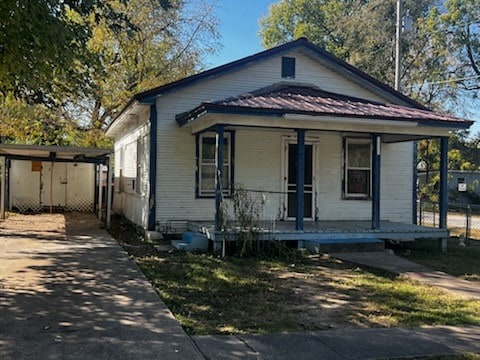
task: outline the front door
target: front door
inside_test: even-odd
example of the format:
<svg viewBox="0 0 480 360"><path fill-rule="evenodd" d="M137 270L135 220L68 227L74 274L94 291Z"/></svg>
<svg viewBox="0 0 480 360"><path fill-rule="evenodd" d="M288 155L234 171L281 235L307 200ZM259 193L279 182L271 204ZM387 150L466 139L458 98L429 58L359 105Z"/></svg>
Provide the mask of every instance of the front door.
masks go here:
<svg viewBox="0 0 480 360"><path fill-rule="evenodd" d="M295 218L296 214L296 195L297 173L297 144L293 142L287 142L286 147L286 158L287 162L286 167L286 176L285 176L287 192L287 218ZM313 219L314 215L314 196L315 196L313 183L314 163L314 144L305 144L305 165L304 188L304 219Z"/></svg>

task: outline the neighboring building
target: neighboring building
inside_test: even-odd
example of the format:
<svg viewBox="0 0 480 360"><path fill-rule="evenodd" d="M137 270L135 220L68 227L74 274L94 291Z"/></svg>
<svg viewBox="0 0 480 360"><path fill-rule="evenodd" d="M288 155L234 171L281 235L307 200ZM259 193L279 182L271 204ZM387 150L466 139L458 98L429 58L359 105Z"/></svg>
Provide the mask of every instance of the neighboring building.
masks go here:
<svg viewBox="0 0 480 360"><path fill-rule="evenodd" d="M217 220L218 231L221 205L226 203L231 211L231 197L235 188L242 187L254 194L266 194L265 217L277 221L295 220L297 234L323 221L342 221L348 227L346 221L362 221L378 232L384 221L413 224L415 199L414 140L441 137L445 156L449 131L468 128L473 122L433 112L303 39L300 39L266 51L136 95L107 129L107 135L115 138L115 184L114 209L145 229L179 233L186 230L191 222Z"/></svg>
<svg viewBox="0 0 480 360"><path fill-rule="evenodd" d="M448 170L448 180L449 202L455 204L480 204L480 171L452 170ZM427 175L425 171L418 170L418 183L419 189L426 185ZM429 179L439 175L439 171L429 171Z"/></svg>
<svg viewBox="0 0 480 360"><path fill-rule="evenodd" d="M50 211L71 211L94 212L104 205L107 196L102 183L98 183L99 178L107 178L106 167L111 150L105 149L82 148L67 146L55 146L0 144L1 176L0 184L1 188L0 211L0 218L3 218L5 209L24 213Z"/></svg>

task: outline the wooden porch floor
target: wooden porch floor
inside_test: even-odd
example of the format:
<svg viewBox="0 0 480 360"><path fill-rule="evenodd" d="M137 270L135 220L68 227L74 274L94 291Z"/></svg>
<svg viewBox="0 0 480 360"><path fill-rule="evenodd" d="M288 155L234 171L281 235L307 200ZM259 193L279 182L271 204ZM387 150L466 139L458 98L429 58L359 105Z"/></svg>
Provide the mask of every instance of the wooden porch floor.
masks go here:
<svg viewBox="0 0 480 360"><path fill-rule="evenodd" d="M371 229L371 221L305 221L303 231L295 230L295 221L264 221L258 230L264 237L277 240L298 240L348 238L352 238L366 236L374 237L378 239L403 241L407 240L423 238L443 238L449 236L449 230L411 224L387 221L381 221L380 229L375 230ZM195 221L188 223L188 230L205 233L210 239L215 240L215 235L220 235L215 233L212 221Z"/></svg>

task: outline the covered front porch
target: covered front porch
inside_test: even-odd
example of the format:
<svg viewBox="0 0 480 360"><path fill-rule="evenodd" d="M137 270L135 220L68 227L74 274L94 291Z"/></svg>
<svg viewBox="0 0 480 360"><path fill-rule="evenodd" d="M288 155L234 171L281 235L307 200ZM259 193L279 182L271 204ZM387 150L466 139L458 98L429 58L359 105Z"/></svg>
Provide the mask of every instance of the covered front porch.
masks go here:
<svg viewBox="0 0 480 360"><path fill-rule="evenodd" d="M211 103L205 103L189 112L177 116L178 125L188 128L196 136L206 132L215 133L215 165L214 169L215 183L215 222L189 222L189 230L204 232L212 241L217 242L227 234L229 239L235 239L235 230L225 229L223 204L225 195L225 153L225 133L250 129L261 129L265 131L288 131L295 140L294 167L287 176L295 177L294 188L286 187L283 191L288 198L287 213L292 216L268 217L276 220L262 221L255 229L261 238L285 241L297 241L300 247L308 246L308 242L364 240L368 241L417 239L425 237L441 239L442 247L446 246L445 238L450 234L446 228L447 204L447 166L448 138L450 131L468 127L470 123L423 109L380 103L326 92L314 87L285 85L281 84L241 96ZM441 145L440 192L440 221L437 229L416 226L416 178L406 177L410 183L405 194L410 202L408 223L388 221L381 218L382 197L381 190L382 153L388 144L404 143L413 148L415 140L438 137ZM337 165L342 168L343 178L337 180L343 190L338 202L346 203L362 201L364 205L369 204L368 215L361 214L366 220L341 220L327 221L313 214L308 214L307 195L315 185L315 180L309 178L308 166L309 150L309 137L319 133L338 134L344 143L343 156ZM348 139L354 139L353 144L368 144L359 150L367 153L368 165L357 164L348 168L346 150ZM416 173L416 155L414 150L414 157L406 162L402 161L401 172ZM361 191L357 191L348 181L350 168L360 181ZM235 191L235 185L232 181L230 190ZM318 155L328 157L328 152Z"/></svg>

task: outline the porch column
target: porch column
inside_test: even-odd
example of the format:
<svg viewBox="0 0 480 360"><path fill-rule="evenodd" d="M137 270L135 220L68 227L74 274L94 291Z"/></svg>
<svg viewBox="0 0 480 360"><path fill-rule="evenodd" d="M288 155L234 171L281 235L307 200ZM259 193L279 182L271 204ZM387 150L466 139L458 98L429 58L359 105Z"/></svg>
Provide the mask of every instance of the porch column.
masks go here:
<svg viewBox="0 0 480 360"><path fill-rule="evenodd" d="M448 228L447 227L448 195L447 179L448 175L448 137L442 137L440 140L440 172L439 195L439 228L444 229ZM442 251L446 251L447 241L446 237L445 239L440 239L439 245Z"/></svg>
<svg viewBox="0 0 480 360"><path fill-rule="evenodd" d="M215 183L216 187L215 196L215 231L222 231L222 221L223 216L221 207L223 199L223 191L222 187L223 173L223 165L224 161L223 157L224 145L224 125L218 125L216 129L216 138L215 161Z"/></svg>
<svg viewBox="0 0 480 360"><path fill-rule="evenodd" d="M448 158L447 160L448 152L448 138L443 136L440 140L440 173L439 196L439 228L446 229L447 225L448 193L447 185L448 167Z"/></svg>
<svg viewBox="0 0 480 360"><path fill-rule="evenodd" d="M5 157L2 157L1 166L1 178L0 183L1 181L0 198L0 220L5 220L5 204L6 184L6 166L7 162Z"/></svg>
<svg viewBox="0 0 480 360"><path fill-rule="evenodd" d="M412 186L412 223L416 226L418 221L417 218L418 217L417 210L417 189L418 173L417 166L418 156L417 141L413 141L413 165L412 169L413 173Z"/></svg>
<svg viewBox="0 0 480 360"><path fill-rule="evenodd" d="M296 163L297 167L296 178L296 230L304 230L304 189L305 167L305 129L297 129L297 159Z"/></svg>
<svg viewBox="0 0 480 360"><path fill-rule="evenodd" d="M112 159L109 155L107 158L108 169L107 176L107 188L106 219L106 228L110 228L111 213L112 193Z"/></svg>
<svg viewBox="0 0 480 360"><path fill-rule="evenodd" d="M372 217L371 221L373 230L380 229L380 195L381 155L381 137L376 134L372 134Z"/></svg>

